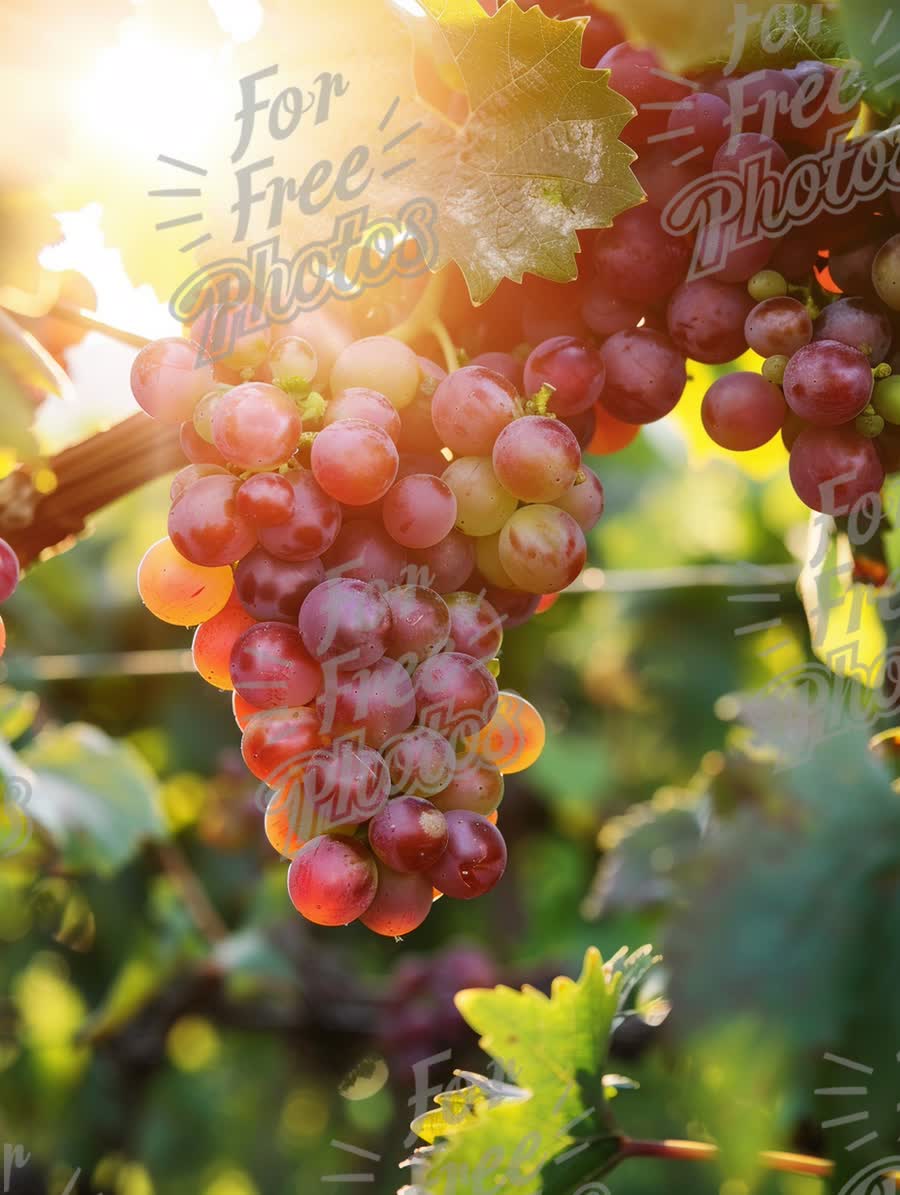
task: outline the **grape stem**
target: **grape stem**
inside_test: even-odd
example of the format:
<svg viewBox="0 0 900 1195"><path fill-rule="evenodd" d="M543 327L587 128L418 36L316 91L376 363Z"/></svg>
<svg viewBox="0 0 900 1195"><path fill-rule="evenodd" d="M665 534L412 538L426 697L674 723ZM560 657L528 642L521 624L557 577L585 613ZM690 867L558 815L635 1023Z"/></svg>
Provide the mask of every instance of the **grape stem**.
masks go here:
<svg viewBox="0 0 900 1195"><path fill-rule="evenodd" d="M125 344L141 349L151 342L149 338L97 319L91 312L73 305L60 302L49 309L48 315L82 327L89 331L94 331Z"/></svg>
<svg viewBox="0 0 900 1195"><path fill-rule="evenodd" d="M431 275L419 298L404 320L387 331L385 334L408 343L420 336L433 331L433 323L440 318L440 311L447 291L449 276L446 269Z"/></svg>
<svg viewBox="0 0 900 1195"><path fill-rule="evenodd" d="M441 319L437 318L431 322L430 330L438 342L442 352L448 372L453 372L460 367L460 363L457 351L446 327Z"/></svg>

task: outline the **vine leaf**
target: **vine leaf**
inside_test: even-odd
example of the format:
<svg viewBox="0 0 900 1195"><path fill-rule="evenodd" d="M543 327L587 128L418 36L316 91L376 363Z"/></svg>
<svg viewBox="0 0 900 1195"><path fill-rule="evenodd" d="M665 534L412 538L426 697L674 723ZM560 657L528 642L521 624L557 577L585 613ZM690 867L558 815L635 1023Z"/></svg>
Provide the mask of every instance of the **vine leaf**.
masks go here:
<svg viewBox="0 0 900 1195"><path fill-rule="evenodd" d="M549 996L527 986L518 992L507 987L459 992L455 1000L464 1018L481 1036L481 1045L512 1082L506 1083L465 1075L472 1085L437 1097L438 1108L415 1121L414 1127L429 1144L412 1158L413 1182L406 1195L470 1195L482 1189L486 1175L502 1175L507 1189L526 1195L552 1189L556 1175L584 1174L586 1163L595 1168L610 1164L619 1149L619 1137L609 1118L603 1075L611 1029L622 1006L622 995L646 970L650 953L646 948L630 956L623 952L605 965L597 949L588 950L579 979L556 978Z"/></svg>
<svg viewBox="0 0 900 1195"><path fill-rule="evenodd" d="M469 97L470 115L460 128L429 117L418 137L416 173L423 190L433 198L437 211L437 265L453 260L462 268L474 302L484 302L505 276L519 282L526 271L562 281L576 277L577 229L609 226L616 215L642 201L642 192L629 167L636 155L617 138L634 111L629 102L609 88L607 73L587 70L580 63L583 22L551 20L536 6L525 11L514 4L504 4L489 18L474 0L421 0L437 23Z"/></svg>
<svg viewBox="0 0 900 1195"><path fill-rule="evenodd" d="M159 803L158 784L150 769L130 745L115 741L96 728L78 723L62 728L46 728L20 754L14 774L31 788L24 809L28 818L39 825L59 851L63 862L72 868L89 870L101 875L111 875L131 859L144 841L167 836ZM7 773L11 766L7 760L2 769Z"/></svg>
<svg viewBox="0 0 900 1195"><path fill-rule="evenodd" d="M697 0L686 19L684 0L595 0L597 9L614 14L622 23L629 41L653 48L670 70L683 71L730 63L742 71L789 66L800 60L834 58L842 56L842 38L836 17L822 5L808 1L789 3L772 0L749 0L737 7L732 0ZM873 8L878 0L870 0Z"/></svg>
<svg viewBox="0 0 900 1195"><path fill-rule="evenodd" d="M894 6L886 5L883 0L842 0L840 11L843 27L851 53L860 63L864 76L872 85L866 96L867 100L881 111L889 112L894 104L900 101L900 59L897 52L900 47L900 11Z"/></svg>

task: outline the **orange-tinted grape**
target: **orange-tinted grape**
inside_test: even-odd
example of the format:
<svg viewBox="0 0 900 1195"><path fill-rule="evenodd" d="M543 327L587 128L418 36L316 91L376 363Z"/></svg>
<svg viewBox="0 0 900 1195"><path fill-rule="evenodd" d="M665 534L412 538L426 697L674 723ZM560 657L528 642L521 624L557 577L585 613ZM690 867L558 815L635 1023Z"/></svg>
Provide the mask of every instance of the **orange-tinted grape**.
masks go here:
<svg viewBox="0 0 900 1195"><path fill-rule="evenodd" d="M149 610L162 621L179 626L193 626L209 620L224 608L233 590L233 578L231 569L225 566L209 568L194 564L182 557L168 538L164 538L148 549L138 569L138 588L142 600Z"/></svg>
<svg viewBox="0 0 900 1195"><path fill-rule="evenodd" d="M264 828L267 839L278 854L291 860L305 845L305 841L297 834L295 825L297 809L295 800L292 799L292 786L287 786L274 794L268 804L264 819Z"/></svg>
<svg viewBox="0 0 900 1195"><path fill-rule="evenodd" d="M232 601L216 615L198 627L193 639L192 654L194 666L201 677L214 687L224 691L234 690L230 675L230 658L233 645L243 632L255 624L255 620L236 601Z"/></svg>
<svg viewBox="0 0 900 1195"><path fill-rule="evenodd" d="M257 714L263 712L260 707L253 705L235 691L232 696L232 709L235 720L240 730L245 730L251 718Z"/></svg>
<svg viewBox="0 0 900 1195"><path fill-rule="evenodd" d="M546 740L546 733L543 720L535 707L516 693L500 691L497 711L489 723L478 736L468 740L467 745L473 753L494 763L504 775L512 774L530 767L541 754Z"/></svg>

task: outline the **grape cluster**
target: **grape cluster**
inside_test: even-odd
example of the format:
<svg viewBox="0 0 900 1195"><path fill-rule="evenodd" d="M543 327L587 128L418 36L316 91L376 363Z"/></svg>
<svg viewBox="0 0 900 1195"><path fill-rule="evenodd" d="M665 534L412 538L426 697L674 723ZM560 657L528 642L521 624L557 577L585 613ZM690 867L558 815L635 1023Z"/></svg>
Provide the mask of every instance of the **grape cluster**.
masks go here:
<svg viewBox="0 0 900 1195"><path fill-rule="evenodd" d="M343 925L358 919L377 934L401 935L421 924L438 894L468 900L492 889L506 867L506 846L496 823L506 775L531 765L543 746L544 728L538 712L522 697L498 690L498 657L505 627L518 625L577 577L586 559L585 537L603 511L603 485L582 462L578 437L564 417L596 399L597 361L544 349L525 364L525 394L503 374L478 363L447 373L388 335L353 339L320 312L279 329L262 325L251 306L218 307L182 339L162 339L143 348L133 364L132 387L138 403L157 420L181 424L181 442L190 463L173 479L167 537L149 549L139 568L139 590L147 607L165 622L197 628L192 649L196 669L212 686L232 692L245 763L266 788L265 832L275 849L290 860L288 894L301 915L320 925Z"/></svg>
<svg viewBox="0 0 900 1195"><path fill-rule="evenodd" d="M20 575L20 564L16 553L6 540L0 538L0 606L14 594L18 586ZM7 640L5 624L0 616L0 658L5 653Z"/></svg>

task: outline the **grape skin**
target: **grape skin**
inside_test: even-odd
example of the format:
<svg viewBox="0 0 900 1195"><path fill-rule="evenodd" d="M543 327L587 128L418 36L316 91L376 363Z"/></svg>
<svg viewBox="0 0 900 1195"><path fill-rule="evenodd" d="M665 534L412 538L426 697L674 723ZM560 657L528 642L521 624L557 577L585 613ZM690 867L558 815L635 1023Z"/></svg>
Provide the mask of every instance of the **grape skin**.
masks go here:
<svg viewBox="0 0 900 1195"><path fill-rule="evenodd" d="M357 919L371 906L377 892L378 874L374 859L364 844L348 839L324 835L309 841L293 859L288 870L288 894L295 908L308 920L318 925L333 926L348 924Z"/></svg>
<svg viewBox="0 0 900 1195"><path fill-rule="evenodd" d="M562 590L574 581L583 568L586 557L586 546L583 533L573 517L558 507L546 505L531 505L518 510L504 525L499 542L500 562L517 586L529 593L541 595Z"/></svg>
<svg viewBox="0 0 900 1195"><path fill-rule="evenodd" d="M485 817L467 810L452 810L446 814L448 833L448 846L438 861L429 871L428 876L435 888L447 896L463 900L476 898L491 890L501 879L506 867L507 857L506 845L501 834Z"/></svg>
<svg viewBox="0 0 900 1195"><path fill-rule="evenodd" d="M445 817L430 801L414 796L404 796L390 800L381 812L374 817L369 825L369 842L376 856L393 871L404 872L426 871L436 863L447 847L448 829Z"/></svg>
<svg viewBox="0 0 900 1195"><path fill-rule="evenodd" d="M501 431L493 444L492 463L495 475L503 487L521 501L536 503L551 502L563 494L573 483L581 463L581 452L575 435L560 420L534 416L527 416L510 424Z"/></svg>
<svg viewBox="0 0 900 1195"><path fill-rule="evenodd" d="M870 402L873 386L871 367L861 352L837 341L821 340L806 346L793 355L785 371L783 388L786 401L793 411L807 422L820 426L835 426L849 422Z"/></svg>
<svg viewBox="0 0 900 1195"><path fill-rule="evenodd" d="M665 416L674 408L682 394L687 378L684 358L665 336L646 327L615 334L606 341L601 350L606 370L606 383L600 399L602 406L615 418L625 423L643 424L655 421Z"/></svg>
<svg viewBox="0 0 900 1195"><path fill-rule="evenodd" d="M870 494L877 494L884 481L884 469L873 441L860 436L852 427L831 427L813 426L800 431L793 443L790 454L790 477L796 493L810 509L831 515L847 514L859 500Z"/></svg>
<svg viewBox="0 0 900 1195"><path fill-rule="evenodd" d="M703 425L710 439L721 446L734 451L747 451L758 448L773 438L783 426L786 410L784 399L779 388L758 374L745 371L728 374L716 380L704 396L701 409Z"/></svg>

